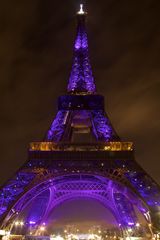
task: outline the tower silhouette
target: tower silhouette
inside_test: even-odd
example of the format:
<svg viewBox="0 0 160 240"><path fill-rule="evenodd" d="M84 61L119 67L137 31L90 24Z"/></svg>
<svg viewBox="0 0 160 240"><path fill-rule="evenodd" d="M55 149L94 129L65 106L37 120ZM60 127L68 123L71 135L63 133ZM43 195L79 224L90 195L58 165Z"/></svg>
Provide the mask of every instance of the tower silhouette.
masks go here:
<svg viewBox="0 0 160 240"><path fill-rule="evenodd" d="M160 189L156 182L151 178L135 160L133 142L123 142L114 129L104 109L104 97L97 93L88 53L88 42L85 24L86 14L81 6L80 10L77 14L77 31L73 51L73 62L66 94L58 98L58 111L53 121L42 142L31 142L28 153L28 159L12 178L7 181L0 189L0 218L1 228L7 228L11 227L15 220L19 218L25 209L30 205L25 221L31 224L38 224L46 222L52 210L59 204L67 200L77 198L92 198L98 200L107 208L111 211L121 228L134 227L138 220L136 209L145 217L147 223L153 227L153 231L160 229Z"/></svg>

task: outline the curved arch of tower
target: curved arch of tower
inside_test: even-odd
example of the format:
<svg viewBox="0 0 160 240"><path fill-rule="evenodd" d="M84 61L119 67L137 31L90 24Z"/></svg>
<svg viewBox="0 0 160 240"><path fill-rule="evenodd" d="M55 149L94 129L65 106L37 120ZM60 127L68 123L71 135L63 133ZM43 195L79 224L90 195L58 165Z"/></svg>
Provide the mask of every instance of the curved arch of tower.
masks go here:
<svg viewBox="0 0 160 240"><path fill-rule="evenodd" d="M49 177L45 178L37 184L35 186L31 186L16 202L14 206L9 211L5 217L3 221L3 227L11 226L14 221L16 221L19 216L17 216L17 213L21 215L28 205L33 205L30 211L33 213L27 215L26 219L27 223L36 219L37 224L39 225L44 222L47 222L48 216L53 209L58 205L68 200L78 198L91 198L97 200L110 210L116 219L117 224L121 224L121 226L125 227L138 222L137 217L134 210L135 205L143 215L146 216L148 209L141 199L141 198L136 196L133 190L129 188L123 183L122 183L112 175L108 176L108 177L103 174L99 172L100 175L83 173L84 174L69 174L55 177L52 172L49 175ZM39 197L43 203L41 203L41 209L37 203ZM150 219L145 219L148 221Z"/></svg>
<svg viewBox="0 0 160 240"><path fill-rule="evenodd" d="M143 215L148 223L152 225L155 232L160 228L160 189L156 182L151 178L135 160L134 155L134 148L132 142L125 142L120 139L113 127L105 111L104 101L104 97L96 92L96 87L89 58L88 42L87 33L85 25L86 13L80 10L77 15L77 32L74 44L73 53L73 62L66 94L58 98L58 112L45 136L45 140L41 142L34 142L30 143L28 155L28 159L15 175L4 184L0 190L0 218L1 228L10 228L16 220L29 205L31 210L33 205L34 210L27 213L25 221L29 222L33 221L39 224L44 221L47 222L48 217L53 208L62 203L70 199L79 198L92 198L100 202L112 212L118 224L124 228L136 226L137 220L137 215L135 208ZM40 210L36 210L35 202L39 202Z"/></svg>

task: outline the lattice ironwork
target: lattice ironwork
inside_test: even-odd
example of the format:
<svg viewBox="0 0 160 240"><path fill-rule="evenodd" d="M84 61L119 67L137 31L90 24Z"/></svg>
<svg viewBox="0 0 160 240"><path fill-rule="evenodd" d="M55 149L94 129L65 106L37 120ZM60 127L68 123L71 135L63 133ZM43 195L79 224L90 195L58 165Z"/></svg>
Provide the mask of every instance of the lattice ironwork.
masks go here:
<svg viewBox="0 0 160 240"><path fill-rule="evenodd" d="M111 141L120 141L120 139L113 128L109 120L104 111L105 110L90 110L92 111L86 110L81 110L79 111L78 112L82 119L85 117L85 113L86 113L90 120L92 124L91 129L96 140L103 143ZM73 109L72 111L60 110L57 115L52 124L47 134L46 141L52 142L51 141L55 142L51 145L53 146L53 144L62 141L64 135L64 131L65 131L65 133L68 128L68 133L67 140L70 141L71 139L70 133L73 125L74 118ZM54 145L55 149L56 148L58 146ZM74 112L76 112L75 109ZM43 149L43 144L42 147Z"/></svg>
<svg viewBox="0 0 160 240"><path fill-rule="evenodd" d="M133 207L133 205L126 197L126 196L119 192L115 192L114 194L114 198L116 205L115 205L118 211L118 213L121 219L120 223L122 224L120 225L134 227L138 221L138 219L135 213L135 211Z"/></svg>
<svg viewBox="0 0 160 240"><path fill-rule="evenodd" d="M8 211L9 206L11 206L14 201L22 194L24 193L24 189L29 185L35 176L33 173L27 173L21 170L19 170L19 172L2 187L0 191L0 217Z"/></svg>
<svg viewBox="0 0 160 240"><path fill-rule="evenodd" d="M80 15L82 16L78 16L78 20L77 33L74 46L74 54L72 68L68 85L68 92L85 92L94 93L96 89L93 76L89 58L88 49L88 42L87 35L85 27L85 15Z"/></svg>
<svg viewBox="0 0 160 240"><path fill-rule="evenodd" d="M152 207L160 206L160 190L158 185L153 181L151 177L148 176L145 172L129 171L126 174L127 177L134 187L139 193L148 205Z"/></svg>
<svg viewBox="0 0 160 240"><path fill-rule="evenodd" d="M40 195L46 197L46 190L50 188L50 197L46 206L46 210L40 211L41 213L44 212L44 216L39 217L44 220L52 210L55 206L69 199L80 198L84 197L91 198L95 199L99 201L104 205L109 208L119 223L123 220L120 218L119 209L115 208L116 204L113 195L114 191L116 193L118 192L126 195L128 200L130 196L130 193L126 191L123 185L121 186L117 183L99 176L90 175L73 175L71 176L69 175L67 176L57 178L49 179L44 182L40 184L32 184L26 193L24 193L19 199L17 199L16 203L9 212L6 218L5 217L4 225L9 223L12 220L18 216L17 213L21 213L25 208L29 204ZM139 200L135 198L132 194L130 206L134 202L137 206ZM130 210L128 207L128 211Z"/></svg>
<svg viewBox="0 0 160 240"><path fill-rule="evenodd" d="M55 119L54 120L47 134L46 139L46 140L50 141L59 142L61 139L63 135L65 129L66 119L67 121L68 112L66 111L58 111L58 112Z"/></svg>
<svg viewBox="0 0 160 240"><path fill-rule="evenodd" d="M91 111L91 118L93 122L93 130L97 140L105 142L111 141L115 140L113 141L119 140L119 138L115 132L108 118L103 110L98 110L100 111Z"/></svg>

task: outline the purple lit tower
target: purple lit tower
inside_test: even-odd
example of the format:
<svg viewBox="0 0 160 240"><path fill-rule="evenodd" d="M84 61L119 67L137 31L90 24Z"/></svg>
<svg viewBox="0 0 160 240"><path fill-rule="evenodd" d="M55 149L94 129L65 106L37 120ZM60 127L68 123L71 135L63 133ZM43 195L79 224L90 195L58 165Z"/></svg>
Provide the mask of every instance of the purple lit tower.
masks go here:
<svg viewBox="0 0 160 240"><path fill-rule="evenodd" d="M135 160L133 146L132 142L123 142L114 130L104 109L104 97L97 93L91 66L89 56L88 45L88 41L85 24L86 14L81 6L80 10L77 14L77 32L74 44L73 55L73 62L66 94L58 98L58 112L46 134L43 142L34 142L30 144L28 159L12 178L8 180L0 190L0 218L1 228L9 229L13 229L13 223L22 217L20 216L27 216L23 220L26 224L35 225L37 226L47 221L54 208L61 203L70 199L81 198L89 198L97 200L110 210L116 220L118 225L124 230L130 227L135 227L138 221L138 214L142 215L153 231L160 229L160 188L155 182L138 164Z"/></svg>

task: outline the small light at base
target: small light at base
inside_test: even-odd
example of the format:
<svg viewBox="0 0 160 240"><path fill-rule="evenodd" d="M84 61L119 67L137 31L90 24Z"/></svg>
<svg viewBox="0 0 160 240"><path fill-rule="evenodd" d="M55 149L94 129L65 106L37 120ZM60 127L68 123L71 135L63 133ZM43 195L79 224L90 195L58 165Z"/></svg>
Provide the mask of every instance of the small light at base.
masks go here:
<svg viewBox="0 0 160 240"><path fill-rule="evenodd" d="M5 230L0 230L0 236L4 236L6 234Z"/></svg>
<svg viewBox="0 0 160 240"><path fill-rule="evenodd" d="M36 222L34 221L29 221L29 224L32 225L36 224Z"/></svg>
<svg viewBox="0 0 160 240"><path fill-rule="evenodd" d="M40 228L40 231L44 231L45 229L44 225L43 227L42 225Z"/></svg>

